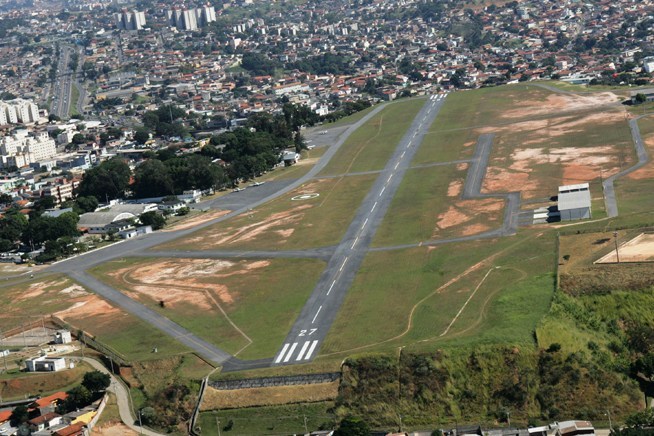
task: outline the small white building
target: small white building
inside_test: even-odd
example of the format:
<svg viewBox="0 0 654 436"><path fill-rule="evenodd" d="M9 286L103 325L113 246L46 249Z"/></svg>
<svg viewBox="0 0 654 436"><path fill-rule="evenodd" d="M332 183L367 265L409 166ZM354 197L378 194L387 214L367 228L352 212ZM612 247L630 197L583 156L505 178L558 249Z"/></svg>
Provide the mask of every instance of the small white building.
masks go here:
<svg viewBox="0 0 654 436"><path fill-rule="evenodd" d="M285 151L283 154L282 159L285 165L289 166L296 163L300 158L300 154L294 151Z"/></svg>
<svg viewBox="0 0 654 436"><path fill-rule="evenodd" d="M65 359L60 357L58 358L51 358L46 355L25 360L27 371L32 372L54 372L62 370L66 368Z"/></svg>
<svg viewBox="0 0 654 436"><path fill-rule="evenodd" d="M582 184L559 186L558 203L558 208L560 215L561 221L566 221L592 218L591 203L591 197L588 183Z"/></svg>
<svg viewBox="0 0 654 436"><path fill-rule="evenodd" d="M68 330L63 329L55 332L55 336L54 341L57 344L67 344L72 342L72 336L70 331Z"/></svg>

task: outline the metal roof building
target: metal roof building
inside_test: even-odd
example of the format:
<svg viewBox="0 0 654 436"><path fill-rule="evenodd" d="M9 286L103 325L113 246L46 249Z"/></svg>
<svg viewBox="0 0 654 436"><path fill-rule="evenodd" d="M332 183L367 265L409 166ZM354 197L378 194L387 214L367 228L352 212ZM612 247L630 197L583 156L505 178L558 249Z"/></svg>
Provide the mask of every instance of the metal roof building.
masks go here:
<svg viewBox="0 0 654 436"><path fill-rule="evenodd" d="M582 184L559 186L558 203L558 209L560 213L561 220L564 221L584 219L588 219L592 217L591 204L591 197L588 183Z"/></svg>

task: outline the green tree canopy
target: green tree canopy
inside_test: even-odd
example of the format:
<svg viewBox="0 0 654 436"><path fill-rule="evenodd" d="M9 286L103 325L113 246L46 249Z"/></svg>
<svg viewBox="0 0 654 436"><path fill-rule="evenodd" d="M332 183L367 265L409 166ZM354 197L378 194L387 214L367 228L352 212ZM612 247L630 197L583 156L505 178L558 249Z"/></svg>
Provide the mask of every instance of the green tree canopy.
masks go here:
<svg viewBox="0 0 654 436"><path fill-rule="evenodd" d="M123 159L118 158L114 158L101 163L96 167L90 169L85 173L77 191L77 196L94 196L98 201L102 202L106 199L112 200L118 198L123 198L128 187L131 175L131 171L128 165Z"/></svg>
<svg viewBox="0 0 654 436"><path fill-rule="evenodd" d="M110 386L111 380L110 375L96 370L95 371L87 372L84 376L82 381L82 385L92 393L96 393L104 390Z"/></svg>

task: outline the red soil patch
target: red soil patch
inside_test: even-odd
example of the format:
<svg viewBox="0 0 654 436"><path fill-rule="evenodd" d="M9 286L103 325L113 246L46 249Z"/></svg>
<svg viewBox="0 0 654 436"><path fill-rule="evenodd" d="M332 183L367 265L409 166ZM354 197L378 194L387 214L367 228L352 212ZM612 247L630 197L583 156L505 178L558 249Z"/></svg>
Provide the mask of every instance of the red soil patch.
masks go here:
<svg viewBox="0 0 654 436"><path fill-rule="evenodd" d="M554 94L550 95L543 101L527 101L515 103L516 109L505 111L502 115L503 118L518 118L537 115L546 115L558 111L570 111L590 109L600 106L610 105L621 100L616 94L609 92L604 92L591 95L572 95Z"/></svg>
<svg viewBox="0 0 654 436"><path fill-rule="evenodd" d="M497 216L491 216L502 209L504 201L500 199L484 199L480 200L463 200L458 202L454 205L451 205L447 211L439 215L434 232L433 238L438 231L464 224L479 217L482 214L491 215L485 220L491 222L497 220ZM475 225L471 225L467 227L475 227ZM467 230L472 232L472 229Z"/></svg>
<svg viewBox="0 0 654 436"><path fill-rule="evenodd" d="M455 180L451 181L448 187L447 196L450 197L455 197L459 196L462 190L462 182L459 180Z"/></svg>
<svg viewBox="0 0 654 436"><path fill-rule="evenodd" d="M227 210L215 210L217 211L207 212L200 215L180 222L163 231L171 231L188 229L207 222L225 215L231 212Z"/></svg>
<svg viewBox="0 0 654 436"><path fill-rule="evenodd" d="M530 180L529 173L501 169L493 167L488 169L482 188L482 193L505 192L521 191L526 199L534 195L529 191L536 191L540 185L536 181Z"/></svg>
<svg viewBox="0 0 654 436"><path fill-rule="evenodd" d="M473 225L467 226L462 230L461 235L466 236L477 234L485 231L490 230L491 227L487 225L483 224L477 224Z"/></svg>
<svg viewBox="0 0 654 436"><path fill-rule="evenodd" d="M54 315L64 320L72 318L105 317L112 317L121 313L121 311L95 295L90 295L90 296L78 299L72 306L68 308L55 313Z"/></svg>
<svg viewBox="0 0 654 436"><path fill-rule="evenodd" d="M654 178L654 162L649 162L648 164L634 172L627 175L627 178L634 180L638 180L649 179ZM654 136L650 136L644 138L644 143L649 150L651 156L654 152Z"/></svg>

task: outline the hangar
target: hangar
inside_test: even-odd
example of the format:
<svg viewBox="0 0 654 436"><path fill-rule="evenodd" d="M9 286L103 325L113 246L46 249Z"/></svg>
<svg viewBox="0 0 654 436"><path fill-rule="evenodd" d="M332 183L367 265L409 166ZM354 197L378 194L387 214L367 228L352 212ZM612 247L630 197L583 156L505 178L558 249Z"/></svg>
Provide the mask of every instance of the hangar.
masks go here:
<svg viewBox="0 0 654 436"><path fill-rule="evenodd" d="M559 186L558 203L558 208L561 221L567 221L592 218L591 203L591 197L588 182L582 184Z"/></svg>

